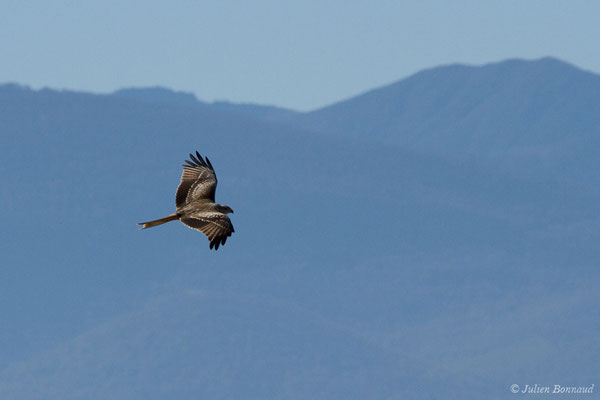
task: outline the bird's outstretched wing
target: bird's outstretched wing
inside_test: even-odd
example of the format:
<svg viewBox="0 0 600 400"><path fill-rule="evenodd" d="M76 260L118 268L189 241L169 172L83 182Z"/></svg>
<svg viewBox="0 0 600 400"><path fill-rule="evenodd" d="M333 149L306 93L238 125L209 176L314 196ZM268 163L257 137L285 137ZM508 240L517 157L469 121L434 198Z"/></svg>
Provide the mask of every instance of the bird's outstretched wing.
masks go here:
<svg viewBox="0 0 600 400"><path fill-rule="evenodd" d="M216 175L212 166L207 157L205 161L197 151L196 156L190 154L191 161L187 160L183 167L183 171L180 183L176 192L176 206L179 207L191 201L201 199L209 199L214 203L217 183Z"/></svg>
<svg viewBox="0 0 600 400"><path fill-rule="evenodd" d="M220 245L224 245L228 237L230 237L234 230L232 223L226 214L211 211L209 212L201 212L189 217L183 218L180 221L189 227L200 231L207 236L210 242L210 249L218 249Z"/></svg>

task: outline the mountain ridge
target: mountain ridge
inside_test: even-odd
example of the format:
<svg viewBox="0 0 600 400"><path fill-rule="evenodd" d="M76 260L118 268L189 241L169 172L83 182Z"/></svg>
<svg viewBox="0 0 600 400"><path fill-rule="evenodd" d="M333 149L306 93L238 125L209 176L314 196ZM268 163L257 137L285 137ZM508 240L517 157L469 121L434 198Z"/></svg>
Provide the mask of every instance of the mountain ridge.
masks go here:
<svg viewBox="0 0 600 400"><path fill-rule="evenodd" d="M540 171L545 168L552 173L566 175L563 166L580 163L594 164L595 156L588 151L600 141L600 76L577 68L554 58L548 58L526 61L517 59L478 66L452 65L427 69L404 79L317 110L292 117L296 126L346 139L360 137L425 153L461 160L473 160L492 163L513 171L534 169ZM564 178L569 180L577 179L577 172L586 172L586 168L574 168ZM594 178L594 174L588 173L584 179Z"/></svg>

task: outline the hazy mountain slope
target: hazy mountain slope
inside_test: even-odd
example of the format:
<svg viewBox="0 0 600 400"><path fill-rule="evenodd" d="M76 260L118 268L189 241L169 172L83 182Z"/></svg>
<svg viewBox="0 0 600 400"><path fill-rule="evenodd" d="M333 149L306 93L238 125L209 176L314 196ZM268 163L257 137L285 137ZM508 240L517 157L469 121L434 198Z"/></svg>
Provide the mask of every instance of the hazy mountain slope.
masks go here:
<svg viewBox="0 0 600 400"><path fill-rule="evenodd" d="M600 146L600 76L578 69L554 58L545 58L533 61L512 60L476 67L457 65L438 67L423 71L398 82L312 112L295 116L292 123L316 131L330 133L342 138L364 138L457 159L473 159L510 169L520 173L550 171L572 180L584 181L597 178L597 155L591 150Z"/></svg>
<svg viewBox="0 0 600 400"><path fill-rule="evenodd" d="M410 367L399 362L398 358L364 342L351 333L301 309L271 300L249 296L190 290L157 297L142 308L113 319L47 353L41 358L22 365L7 373L0 385L0 392L4 398L34 399L39 398L86 399L163 399L168 396L182 399L217 398L366 398L375 386L388 398L396 398L405 392L406 380L397 381L389 374L390 370L408 372Z"/></svg>
<svg viewBox="0 0 600 400"><path fill-rule="evenodd" d="M184 285L171 287L167 294L156 296L144 306L112 319L30 361L14 365L0 373L0 394L6 398L32 399L53 398L109 398L124 399L177 397L182 399L203 397L220 398L339 398L435 398L440 391L451 390L446 398L504 398L511 383L562 381L588 383L595 379L594 370L581 365L593 365L600 349L596 341L597 321L581 311L594 302L596 281L584 282L570 281L552 289L553 293L541 291L539 286L531 286L516 297L490 286L484 289L491 292L482 297L473 289L457 288L451 292L450 302L457 309L415 319L400 296L393 301L405 317L394 321L398 326L393 334L382 335L382 330L374 324L369 335L364 335L279 299L257 295L189 289ZM469 300L456 302L456 295Z"/></svg>
<svg viewBox="0 0 600 400"><path fill-rule="evenodd" d="M236 210L234 221L238 234L230 240L238 244L218 253L219 260L230 256L245 263L255 259L268 264L277 261L323 262L333 260L337 266L362 253L383 252L399 239L409 245L421 245L424 239L452 237L459 231L470 238L469 229L453 222L441 230L433 210L442 207L438 214L459 219L447 209L462 208L461 214L470 213L464 199L448 205L442 194L455 191L448 180L464 180L461 168L450 169L447 163L379 148L342 144L320 137L222 113L215 113L204 107L191 109L143 103L114 97L46 91L38 92L17 89L4 91L3 118L7 134L3 134L5 189L2 193L5 227L3 257L7 266L2 283L7 302L3 303L4 319L19 328L5 333L6 354L23 351L38 342L69 334L75 322L91 321L122 306L149 282L164 280L176 268L196 269L188 254L179 253L184 240L200 261L209 255L205 238L181 226L169 225L138 233L135 223L171 213L182 160L194 148L210 155L221 180L218 196ZM398 219L403 224L387 224L383 235L378 224L371 224L372 219ZM36 335L36 325L42 321L48 324L46 336ZM469 217L469 221L486 220L487 206L482 216ZM499 220L489 227L508 224ZM474 176L482 185L488 179Z"/></svg>
<svg viewBox="0 0 600 400"><path fill-rule="evenodd" d="M104 395L111 384L117 398L131 398L131 382L172 398L204 390L196 385L204 381L223 398L241 398L234 380L254 370L255 391L247 391L248 399L280 392L282 397L307 396L299 386L322 387L321 375L332 385L317 394L334 398L349 381L351 389L381 399L393 392L426 399L440 393L458 398L503 398L513 380L588 379L599 353L594 334L598 329L596 292L599 236L598 193L591 185L560 182L547 174L510 174L473 162L450 161L365 139L344 140L201 105L192 107L110 95L104 96L7 86L0 88L0 145L4 149L0 169L3 177L1 249L0 316L6 329L0 330L0 387L4 393L24 398L47 392L84 398ZM209 252L207 239L177 223L137 232L135 223L171 213L182 160L194 148L210 157L220 178L217 200L233 207L236 233L218 253ZM220 368L189 370L174 362L181 358L191 367L197 358ZM567 347L586 351L589 357L563 350ZM420 386L397 388L408 378ZM289 345L264 350L288 337ZM284 368L299 381L280 375ZM92 386L90 375L102 377ZM292 354L304 355L288 363Z"/></svg>

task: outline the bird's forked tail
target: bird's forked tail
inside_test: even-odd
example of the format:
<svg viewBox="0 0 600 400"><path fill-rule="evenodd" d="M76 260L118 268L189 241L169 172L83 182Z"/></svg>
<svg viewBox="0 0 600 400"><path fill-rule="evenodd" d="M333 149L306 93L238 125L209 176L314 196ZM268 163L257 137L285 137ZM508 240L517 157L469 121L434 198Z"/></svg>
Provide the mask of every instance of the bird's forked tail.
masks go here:
<svg viewBox="0 0 600 400"><path fill-rule="evenodd" d="M181 217L175 213L163 218L147 222L139 223L137 225L141 225L141 229L144 229L152 227L166 223L175 220L177 220Z"/></svg>

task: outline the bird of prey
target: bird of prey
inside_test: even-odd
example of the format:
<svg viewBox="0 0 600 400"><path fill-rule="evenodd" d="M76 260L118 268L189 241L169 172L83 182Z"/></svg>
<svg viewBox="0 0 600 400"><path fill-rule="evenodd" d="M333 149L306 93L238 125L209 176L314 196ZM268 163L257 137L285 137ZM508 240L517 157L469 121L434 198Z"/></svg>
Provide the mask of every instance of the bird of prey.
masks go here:
<svg viewBox="0 0 600 400"><path fill-rule="evenodd" d="M216 174L208 158L204 159L196 150L196 156L190 154L190 160L184 160L188 164L183 164L183 171L180 183L176 192L176 212L166 217L156 220L137 224L144 229L163 224L170 221L179 220L184 224L191 228L199 231L206 235L210 243L210 249L218 250L219 246L224 244L234 231L233 226L227 214L234 212L229 206L215 203L215 194L217 183Z"/></svg>

